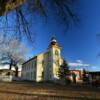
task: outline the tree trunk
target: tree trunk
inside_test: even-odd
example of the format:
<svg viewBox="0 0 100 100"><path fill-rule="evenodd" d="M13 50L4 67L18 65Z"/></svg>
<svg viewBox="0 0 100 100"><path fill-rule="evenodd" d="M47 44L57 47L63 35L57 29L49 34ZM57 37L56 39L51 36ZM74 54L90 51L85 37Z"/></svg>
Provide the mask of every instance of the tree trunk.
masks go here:
<svg viewBox="0 0 100 100"><path fill-rule="evenodd" d="M9 66L9 70L10 72L12 68L12 63L11 62ZM9 72L8 71L8 75L11 75L11 73Z"/></svg>
<svg viewBox="0 0 100 100"><path fill-rule="evenodd" d="M0 15L1 17L4 13L6 9L5 7L7 2L4 0L5 1L0 1L0 9L1 7L0 11Z"/></svg>
<svg viewBox="0 0 100 100"><path fill-rule="evenodd" d="M18 77L18 66L16 66L15 69L15 76Z"/></svg>
<svg viewBox="0 0 100 100"><path fill-rule="evenodd" d="M12 64L9 65L9 70L13 69L12 68Z"/></svg>
<svg viewBox="0 0 100 100"><path fill-rule="evenodd" d="M9 0L3 0L1 1L0 2L0 16L1 16L12 10L13 10L25 2L25 0L11 0L13 1ZM11 1L11 2L10 3L10 1Z"/></svg>
<svg viewBox="0 0 100 100"><path fill-rule="evenodd" d="M13 70L12 69L12 63L13 65L12 61L13 62L11 59L9 67L9 71ZM10 71L9 73L8 71L8 75L11 75Z"/></svg>

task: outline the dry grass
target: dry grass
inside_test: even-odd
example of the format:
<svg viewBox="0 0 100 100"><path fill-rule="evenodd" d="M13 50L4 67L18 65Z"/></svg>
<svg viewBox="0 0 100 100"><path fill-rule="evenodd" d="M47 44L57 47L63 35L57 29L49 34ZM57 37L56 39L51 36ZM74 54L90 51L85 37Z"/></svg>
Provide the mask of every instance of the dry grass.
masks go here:
<svg viewBox="0 0 100 100"><path fill-rule="evenodd" d="M48 83L40 83L24 82L14 82L10 83L0 83L0 100L100 100L100 89L95 87L87 86L71 85L64 86Z"/></svg>

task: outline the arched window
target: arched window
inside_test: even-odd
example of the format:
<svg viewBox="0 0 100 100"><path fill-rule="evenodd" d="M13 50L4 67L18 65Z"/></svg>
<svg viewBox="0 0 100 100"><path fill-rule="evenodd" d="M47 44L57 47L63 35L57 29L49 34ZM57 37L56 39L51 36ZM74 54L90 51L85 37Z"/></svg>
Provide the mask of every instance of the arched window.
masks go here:
<svg viewBox="0 0 100 100"><path fill-rule="evenodd" d="M56 56L60 55L59 54L58 50L56 50L55 53Z"/></svg>

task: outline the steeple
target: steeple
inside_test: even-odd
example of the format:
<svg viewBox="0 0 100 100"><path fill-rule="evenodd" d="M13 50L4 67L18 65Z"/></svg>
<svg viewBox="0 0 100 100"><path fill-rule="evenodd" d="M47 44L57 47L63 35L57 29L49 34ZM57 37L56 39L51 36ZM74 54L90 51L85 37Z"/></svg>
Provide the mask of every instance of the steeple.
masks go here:
<svg viewBox="0 0 100 100"><path fill-rule="evenodd" d="M56 38L54 37L52 37L51 40L51 44L55 45L57 42Z"/></svg>
<svg viewBox="0 0 100 100"><path fill-rule="evenodd" d="M49 48L54 47L52 46L60 48L59 44L58 44L56 39L57 38L53 37L52 36L51 41L48 47Z"/></svg>

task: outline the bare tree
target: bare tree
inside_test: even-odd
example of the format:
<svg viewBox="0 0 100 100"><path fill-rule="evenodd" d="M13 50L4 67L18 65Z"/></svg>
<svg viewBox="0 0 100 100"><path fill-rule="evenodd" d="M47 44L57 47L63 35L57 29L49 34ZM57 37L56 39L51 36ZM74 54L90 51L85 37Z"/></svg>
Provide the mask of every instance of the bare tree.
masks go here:
<svg viewBox="0 0 100 100"><path fill-rule="evenodd" d="M0 64L5 65L9 65L9 69L11 70L13 66L15 68L16 72L16 77L18 74L18 66L22 64L23 63L25 59L25 55L27 51L25 47L16 37L14 39L14 36L10 38L9 37L5 35L1 35L0 38Z"/></svg>
<svg viewBox="0 0 100 100"><path fill-rule="evenodd" d="M49 15L55 16L55 19L59 18L59 21L61 21L67 26L73 22L78 22L79 20L79 19L76 13L75 12L75 6L74 8L75 3L79 0L0 0L0 15L4 15L5 17L6 23L10 20L9 17L9 11L13 11L12 12L15 17L13 20L14 23L15 21L15 23L12 28L11 22L10 25L8 22L7 26L7 30L13 29L18 35L18 36L21 35L25 35L29 38L28 39L32 40L33 39L32 36L33 32L32 34L30 26L31 22L30 19L33 18L35 12L38 15L44 16L47 20ZM5 24L3 28L1 26L2 30L5 26ZM4 20L3 23L5 22Z"/></svg>

